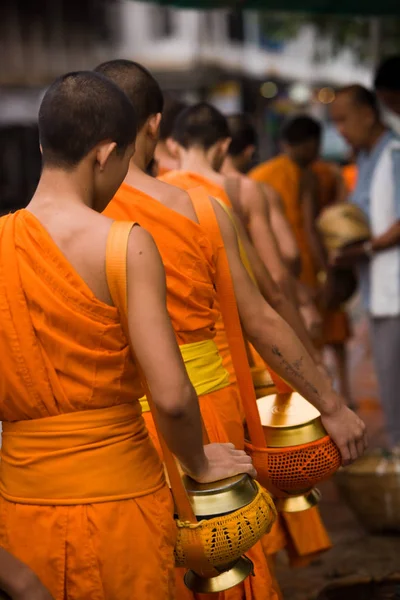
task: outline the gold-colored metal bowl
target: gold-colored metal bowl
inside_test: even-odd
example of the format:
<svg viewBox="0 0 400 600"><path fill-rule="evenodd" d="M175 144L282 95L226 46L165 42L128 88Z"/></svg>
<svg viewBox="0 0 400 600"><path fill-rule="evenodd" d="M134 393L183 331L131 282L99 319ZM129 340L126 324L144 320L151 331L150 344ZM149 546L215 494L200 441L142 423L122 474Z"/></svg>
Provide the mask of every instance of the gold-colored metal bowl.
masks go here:
<svg viewBox="0 0 400 600"><path fill-rule="evenodd" d="M185 584L189 589L195 593L218 593L232 588L244 581L253 571L253 564L247 557L243 556L232 565L228 567L218 576L210 578L205 578L201 577L191 570L186 573L184 579Z"/></svg>
<svg viewBox="0 0 400 600"><path fill-rule="evenodd" d="M363 212L358 206L348 203L342 203L326 208L322 213L317 220L317 227L321 235L326 248L330 250L335 250L357 242L368 240L371 234L367 218Z"/></svg>
<svg viewBox="0 0 400 600"><path fill-rule="evenodd" d="M285 498L280 498L276 500L276 504L277 508L280 512L301 512L312 508L318 504L321 498L321 494L317 488L313 488L309 490L302 494L297 495L293 495Z"/></svg>
<svg viewBox="0 0 400 600"><path fill-rule="evenodd" d="M246 474L242 474L234 477L207 484L200 484L187 476L183 477L184 484L189 498L196 516L203 519L212 518L219 515L228 514L237 510L251 503L256 496L258 491L255 483L250 476Z"/></svg>
<svg viewBox="0 0 400 600"><path fill-rule="evenodd" d="M327 435L322 423L319 411L297 392L293 392L295 393L282 395L274 394L262 397L257 400L257 404L266 441L269 447L290 447L305 444L316 441Z"/></svg>

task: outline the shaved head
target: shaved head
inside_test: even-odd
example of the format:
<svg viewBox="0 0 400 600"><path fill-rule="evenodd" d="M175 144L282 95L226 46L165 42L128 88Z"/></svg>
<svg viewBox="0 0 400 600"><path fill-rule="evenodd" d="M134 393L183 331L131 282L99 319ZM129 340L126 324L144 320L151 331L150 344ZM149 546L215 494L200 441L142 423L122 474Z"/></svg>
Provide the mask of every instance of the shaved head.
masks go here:
<svg viewBox="0 0 400 600"><path fill-rule="evenodd" d="M248 117L242 113L228 116L228 123L231 140L228 151L228 154L232 156L237 156L239 155L250 146L257 146L257 134L255 128Z"/></svg>
<svg viewBox="0 0 400 600"><path fill-rule="evenodd" d="M218 142L229 138L230 134L227 119L216 108L209 104L205 103L200 103L184 110L177 118L174 124L172 136L182 147L188 149L192 147L198 147L207 150Z"/></svg>
<svg viewBox="0 0 400 600"><path fill-rule="evenodd" d="M39 111L39 133L44 165L66 168L73 168L98 144L105 141L116 142L117 150L123 152L135 141L137 124L134 108L124 93L107 78L97 73L83 71L69 73L57 79L46 92Z"/></svg>
<svg viewBox="0 0 400 600"><path fill-rule="evenodd" d="M168 94L164 95L164 105L161 123L160 126L160 140L164 141L171 137L175 122L175 121L178 116L183 110L187 108L187 104L179 100Z"/></svg>
<svg viewBox="0 0 400 600"><path fill-rule="evenodd" d="M153 76L141 64L128 60L119 59L103 63L95 69L95 73L100 73L108 78L125 92L134 107L137 117L138 131L142 128L148 119L152 116L162 112L164 103L163 95L160 86Z"/></svg>

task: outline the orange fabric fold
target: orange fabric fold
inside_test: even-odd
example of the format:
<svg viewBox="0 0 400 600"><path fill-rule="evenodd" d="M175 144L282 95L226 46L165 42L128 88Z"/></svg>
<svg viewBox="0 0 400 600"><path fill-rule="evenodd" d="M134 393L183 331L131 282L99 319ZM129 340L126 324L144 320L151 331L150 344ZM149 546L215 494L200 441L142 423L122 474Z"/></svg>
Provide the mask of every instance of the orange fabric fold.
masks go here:
<svg viewBox="0 0 400 600"><path fill-rule="evenodd" d="M159 460L154 448L146 444L147 434L141 414L140 403L130 404L94 410L82 411L55 416L3 424L3 441L0 468L0 494L9 501L27 504L50 505L65 505L88 504L139 497L156 491L164 485L164 479L159 469ZM137 477L139 464L141 477Z"/></svg>
<svg viewBox="0 0 400 600"><path fill-rule="evenodd" d="M142 389L120 323L117 309L99 301L69 263L38 220L28 211L24 210L0 219L0 315L2 322L0 341L2 360L0 419L4 424L3 448L5 461L0 474L0 545L30 566L47 586L55 600L70 600L116 598L123 600L144 597L150 600L174 600L173 576L175 527L171 494L163 480L162 464L148 436L138 407ZM107 464L108 457L126 464L129 457L140 460L129 467L125 475L136 478L133 495L146 495L132 499L87 504L79 496L75 505L58 505L57 498L51 506L23 504L5 499L4 495L30 495L35 498L35 485L61 500L64 492L60 485L69 483L67 494L72 492L74 483L89 488L77 491L77 496L95 491L96 500L105 495L109 479L118 497L128 484L117 483ZM147 474L143 477L143 460L146 460ZM97 432L102 414L107 416ZM39 475L37 482L32 481L32 473ZM71 443L72 454L68 457L68 447ZM45 475L54 481L44 482ZM103 440L111 431L111 439ZM73 430L79 420L81 427Z"/></svg>

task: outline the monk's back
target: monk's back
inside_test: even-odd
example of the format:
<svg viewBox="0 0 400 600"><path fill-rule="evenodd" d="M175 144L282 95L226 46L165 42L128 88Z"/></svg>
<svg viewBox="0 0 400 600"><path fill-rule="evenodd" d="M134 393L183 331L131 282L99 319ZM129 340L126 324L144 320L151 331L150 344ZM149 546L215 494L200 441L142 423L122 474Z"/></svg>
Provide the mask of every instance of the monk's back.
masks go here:
<svg viewBox="0 0 400 600"><path fill-rule="evenodd" d="M0 372L0 385L2 400L0 415L1 420L14 420L47 416L131 402L140 397L141 389L133 363L129 357L129 350L121 328L117 309L106 302L107 296L105 275L100 272L104 264L106 234L104 233L103 256L91 261L90 249L81 261L83 273L92 271L92 281L86 282L76 270L81 267L77 256L75 269L36 217L26 210L1 218L0 230L2 318L1 343L5 364ZM33 385L30 380L39 373L42 381L40 392L32 393ZM105 299L98 299L91 288ZM74 260L73 251L67 250Z"/></svg>
<svg viewBox="0 0 400 600"><path fill-rule="evenodd" d="M215 267L212 246L206 234L197 222L197 217L189 196L186 192L157 181L146 187L146 192L125 183L121 187L104 212L108 217L118 220L130 220L137 221L152 234L162 257L167 279L167 306L179 344L192 343L214 338L217 315L215 304L216 294L214 289Z"/></svg>

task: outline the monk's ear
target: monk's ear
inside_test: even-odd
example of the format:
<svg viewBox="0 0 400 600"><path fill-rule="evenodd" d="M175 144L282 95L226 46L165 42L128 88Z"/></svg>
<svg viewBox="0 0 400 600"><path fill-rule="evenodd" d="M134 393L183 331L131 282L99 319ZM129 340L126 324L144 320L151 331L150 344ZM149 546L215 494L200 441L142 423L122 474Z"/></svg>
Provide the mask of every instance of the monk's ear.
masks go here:
<svg viewBox="0 0 400 600"><path fill-rule="evenodd" d="M39 144L41 154L43 155L43 151L42 144Z"/></svg>
<svg viewBox="0 0 400 600"><path fill-rule="evenodd" d="M178 159L179 157L179 145L172 137L166 139L166 143L167 149L169 153L173 158Z"/></svg>
<svg viewBox="0 0 400 600"><path fill-rule="evenodd" d="M150 136L154 139L158 140L159 134L159 130L162 116L161 112L151 116L148 120L148 132Z"/></svg>
<svg viewBox="0 0 400 600"><path fill-rule="evenodd" d="M247 161L251 161L253 159L256 149L257 148L253 145L249 145L251 146L247 146L244 151L244 157Z"/></svg>
<svg viewBox="0 0 400 600"><path fill-rule="evenodd" d="M104 171L106 165L110 157L116 149L117 145L115 142L108 141L98 145L96 149L96 162L100 169L100 171Z"/></svg>
<svg viewBox="0 0 400 600"><path fill-rule="evenodd" d="M229 147L231 142L231 138L230 137L225 139L220 142L220 150L222 154L223 155L225 156L228 152Z"/></svg>

